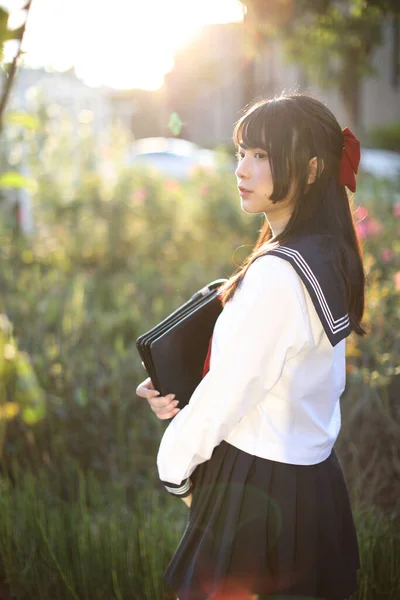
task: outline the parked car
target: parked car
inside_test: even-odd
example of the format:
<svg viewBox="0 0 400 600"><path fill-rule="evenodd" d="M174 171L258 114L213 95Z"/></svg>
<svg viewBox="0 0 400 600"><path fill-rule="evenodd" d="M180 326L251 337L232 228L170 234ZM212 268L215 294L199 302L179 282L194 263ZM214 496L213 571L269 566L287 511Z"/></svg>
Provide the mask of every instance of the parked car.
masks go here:
<svg viewBox="0 0 400 600"><path fill-rule="evenodd" d="M379 177L395 180L400 176L400 153L381 149L361 148L360 171Z"/></svg>
<svg viewBox="0 0 400 600"><path fill-rule="evenodd" d="M139 139L133 143L129 151L127 159L129 164L133 166L137 166L142 165L146 167L152 168L170 177L182 180L188 178L198 167L208 170L227 169L232 169L233 174L233 162L231 158L222 153L202 148L198 145L190 141L178 138L152 137Z"/></svg>
<svg viewBox="0 0 400 600"><path fill-rule="evenodd" d="M234 174L235 160L223 153L205 149L194 143L180 138L150 137L136 140L131 146L127 159L129 165L142 165L156 170L170 177L183 180L188 178L197 167L209 170L215 170L222 169ZM400 176L400 153L381 149L361 148L360 171L374 176L395 180Z"/></svg>

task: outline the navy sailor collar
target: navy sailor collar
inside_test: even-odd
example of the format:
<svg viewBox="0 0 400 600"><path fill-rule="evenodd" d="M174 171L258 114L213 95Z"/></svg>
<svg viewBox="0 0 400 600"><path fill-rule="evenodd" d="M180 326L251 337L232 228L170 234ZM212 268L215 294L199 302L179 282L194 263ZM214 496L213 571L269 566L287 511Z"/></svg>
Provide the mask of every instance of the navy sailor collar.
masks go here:
<svg viewBox="0 0 400 600"><path fill-rule="evenodd" d="M352 330L346 304L345 291L343 279L335 269L332 238L319 234L311 234L309 235L297 236L269 250L264 254L270 254L287 260L293 267L302 280L309 293L330 343L334 346L350 334Z"/></svg>

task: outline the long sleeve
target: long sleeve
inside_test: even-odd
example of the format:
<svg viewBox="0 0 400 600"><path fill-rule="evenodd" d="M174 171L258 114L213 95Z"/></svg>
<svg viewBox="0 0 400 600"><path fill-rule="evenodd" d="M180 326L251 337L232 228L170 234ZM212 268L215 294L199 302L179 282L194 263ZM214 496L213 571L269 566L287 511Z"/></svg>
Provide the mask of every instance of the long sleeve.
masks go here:
<svg viewBox="0 0 400 600"><path fill-rule="evenodd" d="M298 355L310 340L306 303L300 279L291 266L280 258L272 256L262 256L251 265L234 297L227 303L219 318L224 317L224 335L218 340L218 352L208 372L193 392L189 402L174 418L165 431L161 441L157 457L157 464L160 480L166 484L169 492L184 496L189 493L189 477L197 466L211 457L213 450L254 406L263 399L279 379L286 362Z"/></svg>

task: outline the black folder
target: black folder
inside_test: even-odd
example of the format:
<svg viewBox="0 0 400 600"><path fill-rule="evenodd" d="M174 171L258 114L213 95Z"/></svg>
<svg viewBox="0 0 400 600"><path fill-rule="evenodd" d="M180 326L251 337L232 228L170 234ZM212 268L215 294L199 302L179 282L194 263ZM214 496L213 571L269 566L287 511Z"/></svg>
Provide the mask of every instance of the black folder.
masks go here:
<svg viewBox="0 0 400 600"><path fill-rule="evenodd" d="M174 311L157 325L137 338L136 345L144 366L155 388L163 396L173 393L179 402L179 408L183 408L188 402L195 389L202 379L203 368L207 353L210 339L217 319L222 310L222 305L217 292L226 279L217 279L200 289L186 302Z"/></svg>

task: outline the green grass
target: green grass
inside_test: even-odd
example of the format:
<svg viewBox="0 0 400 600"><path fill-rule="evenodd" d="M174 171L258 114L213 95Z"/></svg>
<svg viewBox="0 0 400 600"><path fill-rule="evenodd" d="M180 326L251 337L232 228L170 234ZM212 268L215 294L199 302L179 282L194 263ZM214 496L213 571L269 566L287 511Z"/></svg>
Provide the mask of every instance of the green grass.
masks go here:
<svg viewBox="0 0 400 600"><path fill-rule="evenodd" d="M116 599L149 600L162 599L165 595L162 573L183 530L187 508L182 502L168 502L169 498L153 490L141 490L133 501L129 501L123 488L117 484L100 485L93 476L79 475L77 499L73 501L63 500L61 483L42 474L33 476L26 473L11 486L4 481L0 498L0 551L2 562L2 579L9 587L15 599L106 600Z"/></svg>
<svg viewBox="0 0 400 600"><path fill-rule="evenodd" d="M0 579L12 593L8 597L0 594L1 598L45 600L161 600L170 596L162 580L162 574L173 554L186 525L187 509L184 503L157 489L142 489L133 497L128 497L124 488L117 483L101 483L91 474L84 476L77 466L74 498L64 499L66 483L43 472L34 475L17 471L13 484L3 478L0 497L0 553L2 562ZM398 520L381 514L372 507L355 515L360 547L362 568L359 573L359 590L350 600L397 600L400 596L400 527Z"/></svg>

